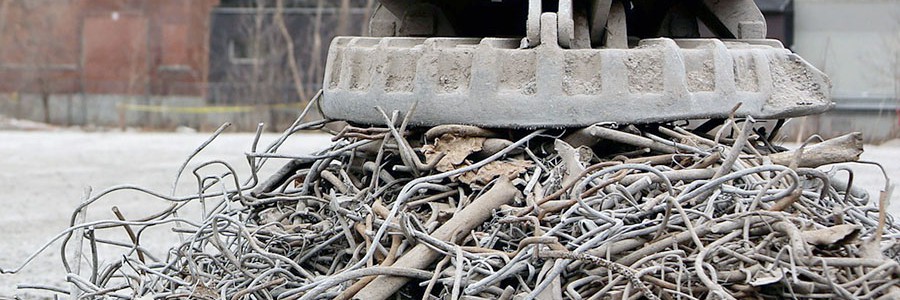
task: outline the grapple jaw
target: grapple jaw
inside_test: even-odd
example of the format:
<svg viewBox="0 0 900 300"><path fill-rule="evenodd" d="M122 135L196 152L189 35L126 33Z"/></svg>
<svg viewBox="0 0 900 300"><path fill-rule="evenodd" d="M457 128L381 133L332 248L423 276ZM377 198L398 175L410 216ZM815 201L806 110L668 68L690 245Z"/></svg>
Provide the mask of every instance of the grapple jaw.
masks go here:
<svg viewBox="0 0 900 300"><path fill-rule="evenodd" d="M413 125L466 124L488 127L563 127L584 126L600 122L639 123L726 117L737 103L742 103L736 115L765 119L787 118L824 112L832 106L829 93L830 84L826 76L795 54L770 41L673 40L662 38L642 41L641 46L631 49L587 49L571 50L542 46L531 49L517 49L518 40L503 39L415 38L337 38L331 46L321 109L326 116L358 123L379 124L385 121L376 109L407 111L417 102L417 108L410 120Z"/></svg>
<svg viewBox="0 0 900 300"><path fill-rule="evenodd" d="M602 122L611 122L632 124L727 117L738 104L737 116L751 116L758 119L776 119L821 113L832 107L829 81L825 75L775 40L755 39L726 40L657 38L640 40L636 47L563 47L558 43L560 30L556 23L559 18L554 12L541 15L540 44L531 45L534 39L474 38L340 37L333 40L328 54L321 111L328 117L363 124L382 124L385 120L377 108L406 112L416 106L408 121L413 125L465 124L496 128L581 127Z"/></svg>

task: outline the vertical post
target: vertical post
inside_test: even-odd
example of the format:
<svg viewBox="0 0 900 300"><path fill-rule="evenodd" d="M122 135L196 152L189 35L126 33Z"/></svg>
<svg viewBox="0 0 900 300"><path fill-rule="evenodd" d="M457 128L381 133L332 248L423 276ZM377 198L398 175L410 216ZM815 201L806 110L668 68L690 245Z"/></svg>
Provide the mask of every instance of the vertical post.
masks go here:
<svg viewBox="0 0 900 300"><path fill-rule="evenodd" d="M77 275L81 275L81 264L83 252L83 241L84 229L80 228L73 232L73 237L75 237L74 245L74 251L75 263L74 261L72 272ZM76 221L74 225L82 224L86 221L87 206L83 206L79 211L75 219ZM81 294L81 292L74 284L70 284L70 299L77 300ZM90 197L92 191L91 187L85 187L82 198L81 204L86 203ZM67 249L62 249L62 251L67 251Z"/></svg>
<svg viewBox="0 0 900 300"><path fill-rule="evenodd" d="M126 126L127 122L126 117L126 109L125 104L121 102L116 105L118 116L118 123L119 127L122 132L126 131Z"/></svg>

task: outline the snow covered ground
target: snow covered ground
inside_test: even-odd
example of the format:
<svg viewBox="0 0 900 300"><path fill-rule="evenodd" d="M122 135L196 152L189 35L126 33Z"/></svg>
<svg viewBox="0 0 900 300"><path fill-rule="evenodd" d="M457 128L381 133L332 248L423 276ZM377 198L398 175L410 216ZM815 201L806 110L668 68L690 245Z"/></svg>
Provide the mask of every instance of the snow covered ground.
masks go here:
<svg viewBox="0 0 900 300"><path fill-rule="evenodd" d="M171 192L176 171L191 152L209 138L210 133L88 133L77 131L0 131L0 268L7 269L17 266L41 245L67 227L73 210L79 203L85 186L93 187L95 193L112 186L127 183L138 185L167 194ZM0 298L14 296L16 285L22 282L61 286L65 277L59 258L59 247L57 242L19 275L0 275ZM224 160L236 168L237 174L249 174L249 168L243 154L249 152L253 134L223 134L194 159L192 165L216 159ZM162 201L142 196L132 192L119 192L111 195L88 212L88 219L106 219L115 218L110 209L115 204L127 218L142 216L167 206ZM321 134L305 134L289 138L279 153L307 154L328 145L331 137ZM178 189L184 194L196 189L193 177L189 172L183 175ZM271 160L260 174L265 177L283 164L283 160ZM260 142L262 147L277 139L278 135L264 134ZM150 248L167 249L174 241L163 241ZM157 242L165 238L149 237ZM29 293L31 297L47 293Z"/></svg>
<svg viewBox="0 0 900 300"><path fill-rule="evenodd" d="M67 227L73 209L80 201L81 194L86 186L94 187L95 192L121 183L131 183L164 193L170 193L177 168L194 149L209 137L209 133L87 133L79 131L0 131L0 268L7 269L15 267L46 241ZM16 284L22 282L61 286L65 277L59 259L59 245L55 244L18 275L0 275L0 299L14 296ZM221 159L235 166L238 174L250 174L243 153L250 150L253 134L224 134L193 160L194 164L215 159ZM116 193L89 211L89 219L105 219L114 218L109 208L116 204L126 216L140 216L165 205L161 201L129 193ZM900 140L879 146L867 146L863 159L882 163L895 181L900 179ZM329 144L329 136L316 133L291 137L279 153L305 154ZM878 192L883 186L883 179L876 167L856 164L856 182L871 192ZM189 192L195 182L189 173L182 176L179 191ZM894 193L891 209L893 215L900 217L900 191ZM260 175L265 177L284 162L276 160L270 162ZM165 250L175 242L157 238L158 243L148 247ZM267 145L278 135L266 134L259 145ZM20 295L31 299L48 294L31 292Z"/></svg>

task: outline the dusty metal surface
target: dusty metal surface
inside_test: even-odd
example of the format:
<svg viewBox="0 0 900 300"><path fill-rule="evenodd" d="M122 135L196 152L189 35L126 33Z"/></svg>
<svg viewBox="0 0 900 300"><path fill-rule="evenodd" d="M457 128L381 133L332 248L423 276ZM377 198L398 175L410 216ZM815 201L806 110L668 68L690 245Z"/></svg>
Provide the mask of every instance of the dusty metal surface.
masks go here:
<svg viewBox="0 0 900 300"><path fill-rule="evenodd" d="M670 125L613 127L596 125L578 130L490 130L475 127L448 125L425 129L404 127L400 113L392 112L380 127L347 127L333 137L335 142L311 154L280 149L298 130L323 126L322 120L302 124L303 115L267 148L260 144L260 129L246 154L245 171L221 159L193 157L207 145L216 144L217 132L186 158L173 179L193 177L194 184L174 185L162 191L124 184L85 195L62 232L29 257L13 255L22 264L0 263L0 277L20 273L46 249L74 249L53 255L59 276L72 285L63 288L37 283L20 283L18 290L38 292L42 299L67 295L81 299L586 299L781 299L785 298L896 299L900 294L899 225L885 211L890 188L877 199L858 188L859 178L846 166L857 163L862 147L859 132L787 152L767 142L773 137L761 133L766 124L732 119L715 131ZM131 197L160 206L124 206L110 214L108 205ZM260 172L262 166L288 158L280 169ZM153 234L167 234L171 243L158 243Z"/></svg>
<svg viewBox="0 0 900 300"><path fill-rule="evenodd" d="M737 115L766 119L794 117L824 112L831 107L830 84L825 75L775 41L766 39L766 22L753 0L701 1L694 3L675 3L664 1L639 1L591 0L586 7L567 0L553 4L538 0L502 6L502 22L521 22L522 33L506 32L515 38L490 38L495 24L480 18L464 19L448 17L472 12L474 0L459 3L394 0L383 2L372 18L370 34L378 38L335 38L328 53L321 110L327 117L370 125L382 122L376 107L386 110L408 111L416 105L410 121L412 125L468 124L489 127L517 128L585 126L601 122L638 124L689 119L726 118L739 103ZM698 39L700 21L722 39Z"/></svg>
<svg viewBox="0 0 900 300"><path fill-rule="evenodd" d="M644 39L633 49L563 49L555 43L544 43L532 49L521 49L519 39L419 38L353 38L337 38L331 45L326 69L324 97L320 107L327 117L369 124L382 121L377 109L406 111L419 102L410 122L415 125L468 124L490 127L549 127L584 126L600 122L643 123L685 119L726 117L737 103L742 103L737 115L766 119L793 117L824 112L832 106L829 94L830 83L824 74L773 40L722 41L713 39ZM554 14L544 13L541 40L557 40Z"/></svg>

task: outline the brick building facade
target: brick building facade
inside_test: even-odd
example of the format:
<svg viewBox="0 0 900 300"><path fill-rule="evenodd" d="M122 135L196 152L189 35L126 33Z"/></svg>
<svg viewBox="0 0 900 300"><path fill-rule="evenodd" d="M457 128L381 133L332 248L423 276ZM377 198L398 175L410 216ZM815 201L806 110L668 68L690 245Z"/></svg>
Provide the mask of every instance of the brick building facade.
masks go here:
<svg viewBox="0 0 900 300"><path fill-rule="evenodd" d="M218 0L0 0L0 92L38 93L135 94L174 95L201 95L205 90L197 86L206 79L210 11L218 4Z"/></svg>

